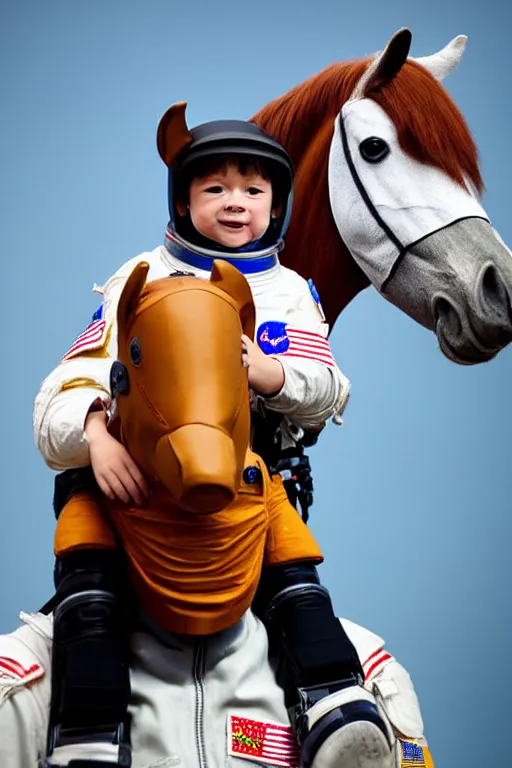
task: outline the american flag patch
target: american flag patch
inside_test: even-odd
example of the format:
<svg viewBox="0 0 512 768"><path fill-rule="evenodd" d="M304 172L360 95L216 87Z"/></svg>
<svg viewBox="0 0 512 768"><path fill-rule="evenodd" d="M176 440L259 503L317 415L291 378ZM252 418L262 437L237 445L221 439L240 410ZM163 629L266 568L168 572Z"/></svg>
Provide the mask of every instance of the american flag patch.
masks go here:
<svg viewBox="0 0 512 768"><path fill-rule="evenodd" d="M5 678L20 681L29 682L44 676L44 669L38 664L33 664L27 668L13 658L5 657L0 657L0 679Z"/></svg>
<svg viewBox="0 0 512 768"><path fill-rule="evenodd" d="M282 322L268 321L259 326L256 338L258 345L268 355L276 355L309 359L334 367L335 363L328 340L319 334L314 332L292 327Z"/></svg>
<svg viewBox="0 0 512 768"><path fill-rule="evenodd" d="M43 667L36 663L29 663L25 666L13 657L9 656L0 656L0 705L16 691L24 687L29 685L43 677L45 673ZM30 656L32 654L22 654Z"/></svg>
<svg viewBox="0 0 512 768"><path fill-rule="evenodd" d="M64 361L72 358L84 352L93 350L99 348L103 343L107 326L104 318L92 321L85 330L80 334L71 347L66 353L62 359Z"/></svg>
<svg viewBox="0 0 512 768"><path fill-rule="evenodd" d="M426 764L424 750L422 746L413 742L405 741L400 741L401 757L400 768L426 768Z"/></svg>
<svg viewBox="0 0 512 768"><path fill-rule="evenodd" d="M370 655L363 664L363 668L365 675L365 682L367 682L378 674L381 670L382 665L393 659L392 655L383 649L379 649Z"/></svg>
<svg viewBox="0 0 512 768"><path fill-rule="evenodd" d="M228 754L235 757L277 766L284 768L300 768L300 752L291 727L267 722L258 721L233 715L228 717Z"/></svg>

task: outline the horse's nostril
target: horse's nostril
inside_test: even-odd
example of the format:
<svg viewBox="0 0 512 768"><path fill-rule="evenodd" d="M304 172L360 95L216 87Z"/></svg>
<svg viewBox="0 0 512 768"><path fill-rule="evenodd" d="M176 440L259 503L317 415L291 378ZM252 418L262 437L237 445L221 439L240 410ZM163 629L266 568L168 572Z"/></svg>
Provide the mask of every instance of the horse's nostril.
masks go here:
<svg viewBox="0 0 512 768"><path fill-rule="evenodd" d="M436 327L441 321L446 332L447 330L452 338L459 335L462 329L461 322L457 312L451 303L444 296L437 296L434 301L434 311L436 322Z"/></svg>
<svg viewBox="0 0 512 768"><path fill-rule="evenodd" d="M508 294L504 283L498 271L494 265L488 265L483 272L481 279L481 292L483 300L492 308L503 308L508 306Z"/></svg>

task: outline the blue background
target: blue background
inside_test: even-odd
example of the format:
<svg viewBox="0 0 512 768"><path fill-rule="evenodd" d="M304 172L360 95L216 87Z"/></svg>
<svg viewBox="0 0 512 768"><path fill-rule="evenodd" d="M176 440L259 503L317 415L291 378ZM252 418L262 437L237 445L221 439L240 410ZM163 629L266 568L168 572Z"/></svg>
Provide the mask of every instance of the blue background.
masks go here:
<svg viewBox="0 0 512 768"><path fill-rule="evenodd" d="M499 2L368 0L364 3L267 1L247 3L101 1L2 3L0 23L2 284L0 476L3 500L0 533L0 632L15 628L19 609L36 610L52 592L52 476L33 447L31 405L40 382L85 325L99 302L89 288L107 278L123 261L161 242L166 221L166 174L155 150L155 128L160 115L171 102L187 99L189 124L225 117L247 118L266 102L333 61L360 57L379 49L401 25L413 30L413 56L435 52L460 32L470 37L463 63L445 84L467 118L480 150L487 191L483 202L505 241L512 244L510 133L510 10ZM337 611L385 636L388 647L411 672L419 695L437 768L511 765L507 739L511 716L510 502L512 487L510 460L512 347L488 365L459 369L441 356L435 338L369 289L344 311L332 335L334 353L355 387L343 430L330 426L312 453L317 491L311 524L327 555L321 576L332 592Z"/></svg>

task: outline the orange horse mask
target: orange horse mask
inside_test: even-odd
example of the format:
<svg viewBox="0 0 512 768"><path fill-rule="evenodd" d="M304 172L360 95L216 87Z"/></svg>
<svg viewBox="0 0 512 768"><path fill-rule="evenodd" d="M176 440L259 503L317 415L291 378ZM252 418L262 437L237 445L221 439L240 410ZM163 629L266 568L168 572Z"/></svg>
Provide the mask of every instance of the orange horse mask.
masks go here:
<svg viewBox="0 0 512 768"><path fill-rule="evenodd" d="M241 335L254 336L255 310L249 285L241 273L228 262L215 261L209 281L187 276L168 277L151 283L145 283L149 266L142 262L134 269L123 290L118 307L118 362L113 369L113 388L117 398L117 415L120 420L122 439L132 456L149 478L160 481L177 504L191 512L210 513L224 508L233 501L239 487L250 437L250 415L247 373L241 358Z"/></svg>

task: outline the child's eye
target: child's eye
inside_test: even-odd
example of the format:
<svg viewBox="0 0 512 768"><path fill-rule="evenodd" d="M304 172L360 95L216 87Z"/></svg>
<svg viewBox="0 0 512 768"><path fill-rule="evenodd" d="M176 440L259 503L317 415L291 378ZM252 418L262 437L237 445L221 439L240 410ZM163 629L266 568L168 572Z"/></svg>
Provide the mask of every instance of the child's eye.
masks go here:
<svg viewBox="0 0 512 768"><path fill-rule="evenodd" d="M263 190L259 188L255 187L251 187L249 188L248 189L248 193L251 195L263 194Z"/></svg>
<svg viewBox="0 0 512 768"><path fill-rule="evenodd" d="M207 193L218 194L222 192L222 187L219 185L212 185L214 186L207 187L205 190Z"/></svg>

